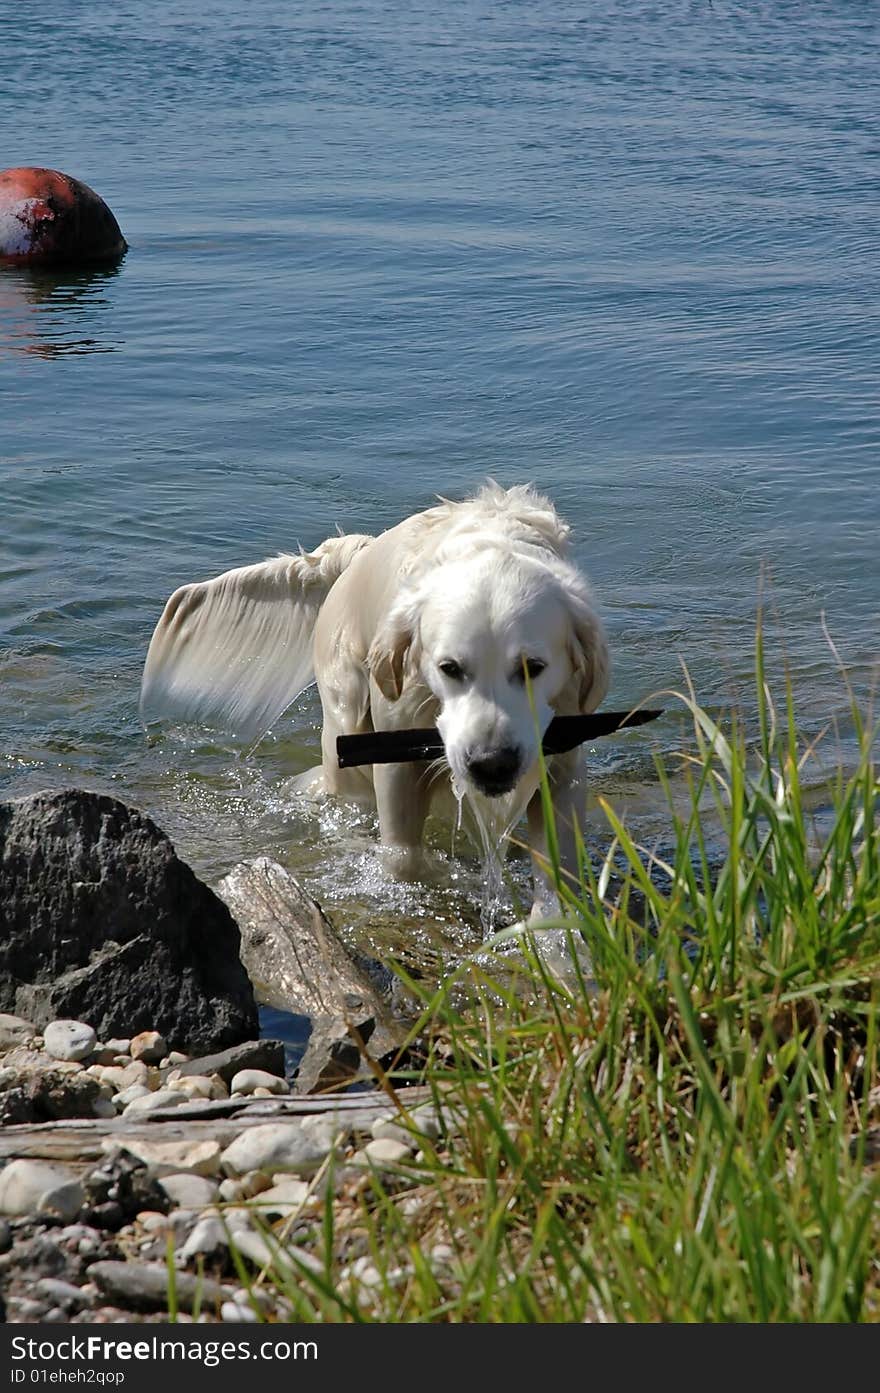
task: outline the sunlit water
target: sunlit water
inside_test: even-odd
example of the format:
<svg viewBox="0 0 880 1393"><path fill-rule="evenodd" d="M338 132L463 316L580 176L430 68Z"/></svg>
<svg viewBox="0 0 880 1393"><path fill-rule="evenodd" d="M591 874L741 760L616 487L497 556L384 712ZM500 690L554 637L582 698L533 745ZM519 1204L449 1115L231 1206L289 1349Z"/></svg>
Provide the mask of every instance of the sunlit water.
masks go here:
<svg viewBox="0 0 880 1393"><path fill-rule="evenodd" d="M178 584L345 531L378 531L442 494L456 497L488 477L544 487L575 527L575 558L591 575L615 656L611 708L681 684L685 665L705 705L751 707L755 611L764 585L774 669L787 663L806 732L837 718L833 754L853 760L846 695L822 629L822 615L860 694L870 692L878 649L878 453L880 28L873 7L858 3L556 4L224 3L88 7L47 0L5 12L0 23L1 162L49 164L87 181L109 201L131 247L119 269L63 277L0 269L0 791L5 797L74 783L111 792L151 812L198 871L214 879L243 857L268 853L293 868L342 925L374 943L431 942L456 953L478 941L485 879L477 848L448 823L434 825L435 876L429 886L394 885L380 870L372 817L330 802L304 803L290 785L318 756L320 711L308 692L249 759L208 735L147 743L136 713L145 646L166 597ZM590 750L594 790L612 798L648 842L667 833L653 759L680 748L686 732L672 717ZM518 858L504 914L527 892L527 861ZM595 809L587 833L598 856L608 839Z"/></svg>

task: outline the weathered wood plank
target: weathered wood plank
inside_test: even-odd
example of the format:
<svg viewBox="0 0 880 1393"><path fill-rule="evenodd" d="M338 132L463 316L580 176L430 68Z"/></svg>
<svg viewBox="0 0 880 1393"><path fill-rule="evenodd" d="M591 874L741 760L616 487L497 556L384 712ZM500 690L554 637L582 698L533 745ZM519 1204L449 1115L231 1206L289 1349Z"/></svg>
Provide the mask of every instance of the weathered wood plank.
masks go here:
<svg viewBox="0 0 880 1393"><path fill-rule="evenodd" d="M124 1147L126 1139L155 1142L215 1140L225 1147L246 1128L271 1121L337 1113L349 1120L362 1113L367 1126L371 1116L389 1109L392 1100L382 1091L354 1094L263 1099L219 1100L212 1102L196 1102L153 1114L105 1119L75 1119L4 1127L0 1133L0 1163L18 1159L41 1159L63 1161L75 1167L88 1167L106 1156L106 1143L113 1140ZM409 1109L434 1097L432 1089L423 1085L399 1090L400 1101Z"/></svg>

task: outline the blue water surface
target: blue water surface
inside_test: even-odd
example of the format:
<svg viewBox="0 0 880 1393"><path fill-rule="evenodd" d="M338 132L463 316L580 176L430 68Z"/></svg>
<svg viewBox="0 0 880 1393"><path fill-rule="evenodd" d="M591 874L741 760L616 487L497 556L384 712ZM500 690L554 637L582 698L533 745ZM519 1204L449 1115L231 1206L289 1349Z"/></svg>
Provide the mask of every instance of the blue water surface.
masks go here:
<svg viewBox="0 0 880 1393"><path fill-rule="evenodd" d="M447 842L449 884L427 890L388 886L373 857L371 819L337 807L304 808L289 791L290 776L318 759L319 709L307 693L250 760L211 738L147 743L136 716L145 646L165 599L177 585L345 530L378 531L440 495L457 496L489 477L544 487L575 527L575 557L592 578L615 658L610 707L691 681L708 707L753 709L754 620L763 594L773 670L789 672L806 733L837 721L830 741L845 764L855 757L846 696L823 623L863 700L871 692L878 657L880 470L878 190L880 186L880 27L875 6L838 0L628 4L538 0L474 3L179 0L160 6L48 0L0 15L0 165L47 164L86 180L110 203L131 247L118 269L71 275L0 272L0 795L76 783L111 791L153 813L197 870L216 877L243 855L277 854L344 915L396 913L417 926L466 919L480 882ZM681 747L681 726L672 718L592 751L595 784L652 836L663 835L654 759Z"/></svg>

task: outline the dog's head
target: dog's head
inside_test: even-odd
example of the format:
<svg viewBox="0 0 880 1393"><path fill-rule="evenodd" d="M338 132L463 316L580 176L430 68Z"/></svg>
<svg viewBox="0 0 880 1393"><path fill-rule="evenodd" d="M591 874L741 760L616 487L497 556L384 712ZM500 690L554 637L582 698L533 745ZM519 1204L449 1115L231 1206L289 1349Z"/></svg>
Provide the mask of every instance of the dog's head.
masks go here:
<svg viewBox="0 0 880 1393"><path fill-rule="evenodd" d="M540 738L555 713L589 713L601 702L608 684L608 650L584 577L562 559L513 555L494 547L473 558L457 560L428 570L400 597L371 646L368 661L374 682L387 702L396 702L410 686L427 687L441 706L437 722L452 773L461 787L471 786L487 797L507 795L536 761Z"/></svg>

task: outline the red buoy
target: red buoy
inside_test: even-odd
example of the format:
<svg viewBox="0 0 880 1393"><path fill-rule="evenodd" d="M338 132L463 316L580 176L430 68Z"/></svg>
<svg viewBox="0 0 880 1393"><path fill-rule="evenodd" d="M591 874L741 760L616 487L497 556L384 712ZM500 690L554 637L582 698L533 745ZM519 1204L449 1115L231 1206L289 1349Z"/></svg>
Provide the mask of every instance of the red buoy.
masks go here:
<svg viewBox="0 0 880 1393"><path fill-rule="evenodd" d="M128 248L113 212L87 184L58 171L37 167L18 167L0 171L0 262L23 265L79 265L118 260Z"/></svg>

